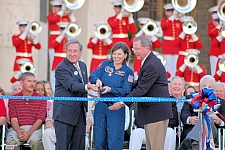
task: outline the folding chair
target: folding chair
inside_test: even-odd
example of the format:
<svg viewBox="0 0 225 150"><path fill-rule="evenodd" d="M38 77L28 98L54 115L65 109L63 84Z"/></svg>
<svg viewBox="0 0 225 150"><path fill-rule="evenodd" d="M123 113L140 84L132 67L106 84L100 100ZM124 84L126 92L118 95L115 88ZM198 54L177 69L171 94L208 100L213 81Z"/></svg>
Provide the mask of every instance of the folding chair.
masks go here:
<svg viewBox="0 0 225 150"><path fill-rule="evenodd" d="M5 148L5 137L6 129L5 125L1 125L2 128L1 133L2 134L1 137L1 150L4 150Z"/></svg>
<svg viewBox="0 0 225 150"><path fill-rule="evenodd" d="M219 128L218 131L218 150L225 150L225 129L223 128Z"/></svg>

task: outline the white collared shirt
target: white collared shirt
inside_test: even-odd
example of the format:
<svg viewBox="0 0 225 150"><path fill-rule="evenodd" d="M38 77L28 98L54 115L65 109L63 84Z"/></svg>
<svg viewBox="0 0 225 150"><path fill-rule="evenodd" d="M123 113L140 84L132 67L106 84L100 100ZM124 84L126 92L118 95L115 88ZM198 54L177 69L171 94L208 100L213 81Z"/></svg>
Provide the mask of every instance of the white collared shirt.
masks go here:
<svg viewBox="0 0 225 150"><path fill-rule="evenodd" d="M142 67L146 59L149 55L151 52L149 52L149 54L142 60L141 67Z"/></svg>

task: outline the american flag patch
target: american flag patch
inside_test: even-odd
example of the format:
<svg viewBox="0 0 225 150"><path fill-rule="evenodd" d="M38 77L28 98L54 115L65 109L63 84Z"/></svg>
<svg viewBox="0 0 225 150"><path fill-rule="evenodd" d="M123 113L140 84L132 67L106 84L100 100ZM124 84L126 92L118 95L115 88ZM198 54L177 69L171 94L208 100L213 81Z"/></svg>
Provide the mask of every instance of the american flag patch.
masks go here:
<svg viewBox="0 0 225 150"><path fill-rule="evenodd" d="M128 78L128 82L133 82L134 80L134 76L133 75L129 75Z"/></svg>

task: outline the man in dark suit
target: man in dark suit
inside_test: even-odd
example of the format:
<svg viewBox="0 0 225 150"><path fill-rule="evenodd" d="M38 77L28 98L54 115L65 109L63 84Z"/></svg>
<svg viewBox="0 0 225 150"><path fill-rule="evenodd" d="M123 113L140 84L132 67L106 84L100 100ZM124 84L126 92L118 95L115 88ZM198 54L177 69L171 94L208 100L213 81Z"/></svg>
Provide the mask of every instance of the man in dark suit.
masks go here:
<svg viewBox="0 0 225 150"><path fill-rule="evenodd" d="M142 65L140 69L140 72L136 87L133 90L128 96L131 97L137 96L142 97L169 97L168 87L168 83L165 69L163 65L159 59L151 52L151 48L152 48L150 40L148 36L138 36L133 41L133 51L138 60L139 59L142 60ZM138 105L138 116L140 123L144 124L146 135L146 150L164 150L164 142L168 124L170 118L172 118L172 108L171 103L167 102L158 103L152 102L146 103L141 101Z"/></svg>
<svg viewBox="0 0 225 150"><path fill-rule="evenodd" d="M86 122L87 102L75 101L59 100L61 101L54 101L53 116L57 142L56 143L57 150L65 150L70 149L72 150L85 149L85 136ZM88 84L87 70L85 62L79 61L82 53L82 44L77 40L71 39L66 44L66 58L60 63L56 69L55 76L56 80L55 87L55 97L87 97L87 90L90 89L97 92L98 88L95 84Z"/></svg>

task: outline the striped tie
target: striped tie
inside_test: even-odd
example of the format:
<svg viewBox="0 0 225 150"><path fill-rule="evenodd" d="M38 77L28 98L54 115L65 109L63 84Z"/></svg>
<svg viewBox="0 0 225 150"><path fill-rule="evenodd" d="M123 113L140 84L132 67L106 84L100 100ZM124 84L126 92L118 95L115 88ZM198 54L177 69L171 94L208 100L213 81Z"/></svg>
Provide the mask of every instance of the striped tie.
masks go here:
<svg viewBox="0 0 225 150"><path fill-rule="evenodd" d="M84 83L82 73L80 69L79 65L75 64L74 65L76 68L82 80L82 83Z"/></svg>

